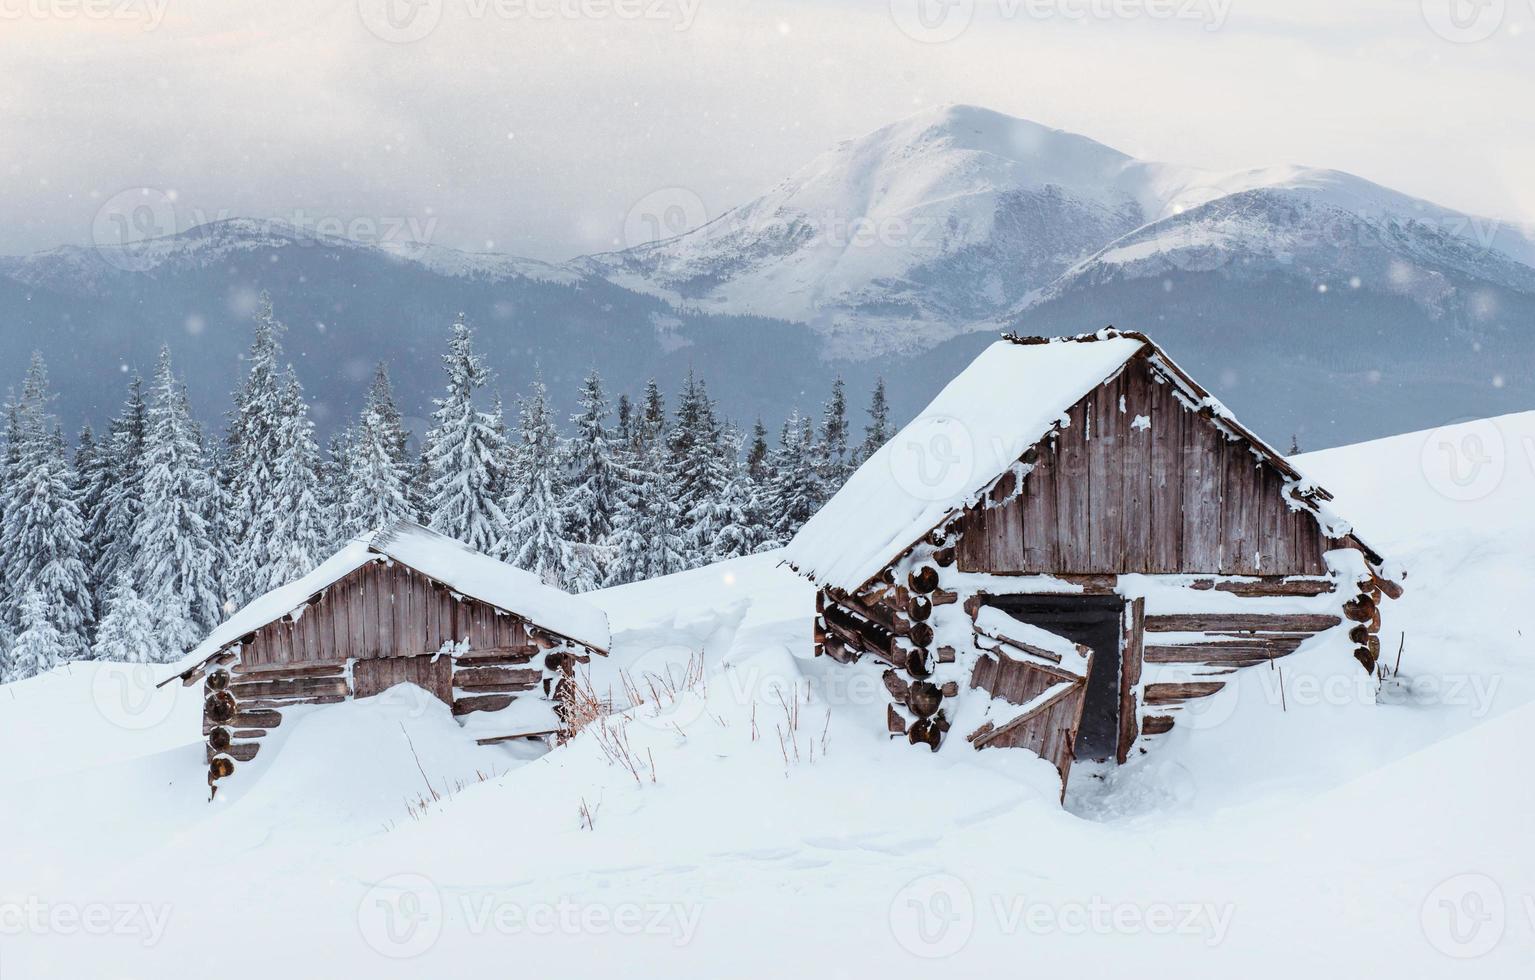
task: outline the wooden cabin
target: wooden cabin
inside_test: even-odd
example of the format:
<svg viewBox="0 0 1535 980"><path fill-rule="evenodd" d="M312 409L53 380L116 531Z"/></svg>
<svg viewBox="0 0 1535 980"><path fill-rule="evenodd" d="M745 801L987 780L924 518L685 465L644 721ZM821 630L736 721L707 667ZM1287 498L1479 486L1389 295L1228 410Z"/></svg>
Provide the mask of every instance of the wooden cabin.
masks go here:
<svg viewBox="0 0 1535 980"><path fill-rule="evenodd" d="M817 584L815 652L848 663L870 658L884 667L889 732L937 749L960 733L960 746L1028 748L1054 764L1065 782L1073 759L1123 761L1174 727L1186 706L1220 692L1234 671L1272 664L1323 631L1346 631L1355 649L1347 669L1377 670L1382 600L1402 593L1378 554L1329 508L1330 495L1249 430L1143 334L1109 330L1071 339L1007 337L986 350L911 423L868 461L789 544L786 561Z"/></svg>
<svg viewBox="0 0 1535 980"><path fill-rule="evenodd" d="M559 684L582 662L609 649L609 629L605 614L590 603L547 585L526 571L511 567L413 523L402 522L354 540L306 576L252 601L226 621L187 656L192 665L172 678L190 686L201 681L204 688L203 734L206 738L210 787L259 755L262 739L293 707L372 697L402 682L417 685L450 706L455 716L504 711L520 698L556 699ZM546 732L511 731L481 740L490 742Z"/></svg>

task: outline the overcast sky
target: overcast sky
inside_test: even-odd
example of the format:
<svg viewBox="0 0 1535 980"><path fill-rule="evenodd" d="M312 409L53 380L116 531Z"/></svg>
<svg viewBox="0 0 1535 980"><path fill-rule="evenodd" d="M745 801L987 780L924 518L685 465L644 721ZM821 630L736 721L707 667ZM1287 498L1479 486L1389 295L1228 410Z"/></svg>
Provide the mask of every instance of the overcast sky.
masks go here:
<svg viewBox="0 0 1535 980"><path fill-rule="evenodd" d="M658 189L686 188L712 216L763 191L832 143L938 103L975 103L1090 136L1136 155L1222 169L1292 162L1343 169L1455 208L1528 222L1535 211L1535 0L439 0L0 0L0 253L20 253L109 235L135 200L180 225L226 215L277 217L376 238L409 235L452 247L506 251L552 260L623 245L625 214Z"/></svg>

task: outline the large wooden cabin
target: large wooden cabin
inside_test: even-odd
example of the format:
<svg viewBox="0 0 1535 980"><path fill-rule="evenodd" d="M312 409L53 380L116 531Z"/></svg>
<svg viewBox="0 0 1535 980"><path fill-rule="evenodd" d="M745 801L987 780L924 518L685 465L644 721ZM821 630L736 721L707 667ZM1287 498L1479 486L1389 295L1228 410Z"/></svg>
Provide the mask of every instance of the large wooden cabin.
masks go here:
<svg viewBox="0 0 1535 980"><path fill-rule="evenodd" d="M419 686L450 706L455 716L502 711L525 695L554 700L560 683L577 664L608 652L609 630L605 614L590 603L544 584L539 579L417 525L405 521L358 538L306 576L252 601L220 626L187 657L191 665L173 677L188 686L202 681L205 698L203 720L211 787L257 756L263 738L293 707L372 697L402 682ZM504 738L539 733L506 731Z"/></svg>
<svg viewBox="0 0 1535 980"><path fill-rule="evenodd" d="M1346 629L1355 647L1353 669L1377 669L1381 600L1401 593L1380 557L1328 508L1330 496L1239 422L1143 334L1107 330L1072 339L1006 338L982 353L921 415L864 464L789 545L787 562L818 585L815 652L847 663L870 657L884 666L889 732L937 750L960 724L963 746L1029 748L1054 764L1066 780L1073 759L1124 760L1175 725L1184 707L1220 692L1232 672L1284 658L1321 631Z"/></svg>

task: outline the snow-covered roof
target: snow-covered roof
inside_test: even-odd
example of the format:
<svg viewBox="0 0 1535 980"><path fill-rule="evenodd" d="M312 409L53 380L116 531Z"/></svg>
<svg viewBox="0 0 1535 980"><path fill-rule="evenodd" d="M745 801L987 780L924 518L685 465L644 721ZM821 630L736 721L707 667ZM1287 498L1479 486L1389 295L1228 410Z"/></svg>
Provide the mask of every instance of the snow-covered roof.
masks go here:
<svg viewBox="0 0 1535 980"><path fill-rule="evenodd" d="M1094 334L1048 340L1010 337L989 346L918 415L859 468L836 495L804 525L785 551L785 562L820 585L854 592L949 515L966 507L1065 417L1071 408L1143 350L1149 350L1155 366L1187 395L1303 492L1294 505L1312 512L1327 535L1356 541L1373 564L1382 561L1327 505L1332 496L1302 475L1276 450L1238 422L1226 407L1195 382L1145 335L1109 328Z"/></svg>
<svg viewBox="0 0 1535 980"><path fill-rule="evenodd" d="M786 560L797 570L824 585L855 591L900 553L954 511L967 505L978 491L1016 461L1077 402L1113 374L1144 347L1144 341L1128 336L1111 336L1093 343L1059 342L1026 345L1003 339L991 345L937 395L915 420L901 430L860 467L837 494L803 526L787 549Z"/></svg>
<svg viewBox="0 0 1535 980"><path fill-rule="evenodd" d="M357 537L305 576L252 600L214 630L177 665L187 674L240 638L303 608L310 598L369 562L389 560L398 562L464 595L525 619L543 629L604 653L611 645L607 615L592 603L546 584L533 574L495 560L457 541L405 520L383 529Z"/></svg>

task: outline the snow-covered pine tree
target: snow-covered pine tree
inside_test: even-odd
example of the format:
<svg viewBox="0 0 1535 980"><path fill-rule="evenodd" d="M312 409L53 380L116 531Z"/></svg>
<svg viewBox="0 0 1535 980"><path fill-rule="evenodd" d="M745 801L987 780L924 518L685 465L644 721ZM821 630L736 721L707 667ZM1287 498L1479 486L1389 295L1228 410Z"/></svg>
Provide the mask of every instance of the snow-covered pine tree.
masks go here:
<svg viewBox="0 0 1535 980"><path fill-rule="evenodd" d="M815 433L810 421L795 408L783 427L779 446L773 455L771 464L772 474L764 499L765 516L771 524L760 548L780 547L786 544L823 503L823 488L816 465L818 455Z"/></svg>
<svg viewBox="0 0 1535 980"><path fill-rule="evenodd" d="M24 679L50 670L73 658L71 654L72 646L58 628L53 618L43 589L33 586L25 589L16 605L19 629L4 665L5 672L0 681L12 681Z"/></svg>
<svg viewBox="0 0 1535 980"><path fill-rule="evenodd" d="M277 451L273 484L270 491L270 512L259 522L271 536L267 573L256 595L290 582L309 572L323 559L328 536L318 484L319 453L300 384L290 368L284 384L274 436Z"/></svg>
<svg viewBox="0 0 1535 980"><path fill-rule="evenodd" d="M351 468L352 461L351 444L355 434L352 426L333 433L327 442L318 470L317 490L324 518L325 538L324 552L334 552L352 536L344 522L344 510L352 481Z"/></svg>
<svg viewBox="0 0 1535 980"><path fill-rule="evenodd" d="M751 441L746 454L745 467L748 475L753 482L764 482L769 474L769 458L770 452L767 431L762 419L758 417L753 426Z"/></svg>
<svg viewBox="0 0 1535 980"><path fill-rule="evenodd" d="M235 606L241 605L270 588L273 550L283 545L272 536L276 522L275 495L280 447L277 436L284 408L283 382L278 361L283 324L276 319L269 296L263 292L255 317L254 338L247 357L250 366L247 376L233 396L234 405L227 438L225 539L230 545L225 591Z"/></svg>
<svg viewBox="0 0 1535 980"><path fill-rule="evenodd" d="M594 368L583 381L579 403L580 411L572 417L575 434L568 446L568 486L566 535L581 562L596 570L596 580L600 582L605 561L604 549L613 530L616 512L620 505L621 481L620 465L615 458L615 437L607 428L608 406L598 372Z"/></svg>
<svg viewBox="0 0 1535 980"><path fill-rule="evenodd" d="M107 461L108 481L102 505L92 516L87 531L87 553L93 561L90 571L97 609L102 608L107 593L122 571L131 564L134 535L142 508L143 465L148 419L148 408L144 396L142 378L134 377L129 385L127 397L121 412L111 423L102 450Z"/></svg>
<svg viewBox="0 0 1535 980"><path fill-rule="evenodd" d="M848 426L845 386L843 379L839 376L834 380L830 397L824 406L821 420L819 450L820 459L819 474L824 485L832 491L840 487L847 477L849 465L848 450Z"/></svg>
<svg viewBox="0 0 1535 980"><path fill-rule="evenodd" d="M410 499L412 474L407 458L407 440L386 368L379 364L366 403L350 437L339 521L346 538L386 526L398 519L412 517L414 510Z"/></svg>
<svg viewBox="0 0 1535 980"><path fill-rule="evenodd" d="M613 440L620 448L626 448L632 446L635 436L634 430L635 420L634 408L627 393L622 393L619 399L616 411L616 422L613 433Z"/></svg>
<svg viewBox="0 0 1535 980"><path fill-rule="evenodd" d="M668 484L666 458L661 446L654 444L631 457L623 505L619 511L611 541L611 559L603 585L613 586L674 573L685 568L686 554L681 525L681 512Z"/></svg>
<svg viewBox="0 0 1535 980"><path fill-rule="evenodd" d="M48 411L49 394L46 369L40 354L34 354L16 411L12 444L14 455L9 464L8 499L0 532L0 564L13 584L4 613L19 645L28 625L22 620L23 588L35 591L57 636L58 655L64 659L78 659L88 655L88 634L94 620L89 576L82 557L85 526L79 512L74 486L76 480L68 460L63 435Z"/></svg>
<svg viewBox="0 0 1535 980"><path fill-rule="evenodd" d="M724 481L691 512L688 526L689 544L695 564L704 564L742 556L754 552L760 535L752 525L750 480L744 468L738 464L740 435L728 426L719 445L720 471Z"/></svg>
<svg viewBox="0 0 1535 980"><path fill-rule="evenodd" d="M112 478L110 447L105 441L98 442L89 423L83 426L78 438L74 455L75 491L85 533L82 549L82 560L85 564L91 592L93 617L99 620L101 612L101 602L107 589L90 577L100 558L93 549L94 542L92 530L103 513Z"/></svg>
<svg viewBox="0 0 1535 980"><path fill-rule="evenodd" d="M723 433L705 385L690 371L679 398L675 419L668 438L668 466L671 492L681 515L685 560L689 568L710 562L714 553L714 536L720 529L722 516L715 510L732 475L736 452L725 447Z"/></svg>
<svg viewBox="0 0 1535 980"><path fill-rule="evenodd" d="M506 553L512 563L534 574L549 584L581 591L595 587L596 569L590 561L577 561L565 536L568 516L563 475L564 456L548 405L546 388L541 379L535 377L528 396L519 403L518 465L514 474L515 483L509 504L510 524Z"/></svg>
<svg viewBox="0 0 1535 980"><path fill-rule="evenodd" d="M157 628L155 610L140 597L134 585L132 574L125 569L114 585L107 590L103 617L99 624L92 655L99 660L139 663L155 663L162 648Z"/></svg>
<svg viewBox="0 0 1535 980"><path fill-rule="evenodd" d="M884 379L882 377L877 380L867 412L869 416L869 422L865 427L865 438L857 453L856 462L860 464L868 459L891 438L889 418L889 410Z"/></svg>
<svg viewBox="0 0 1535 980"><path fill-rule="evenodd" d="M643 405L640 416L635 427L635 447L641 451L650 446L659 444L664 437L667 425L665 403L658 384L653 377L647 383Z"/></svg>
<svg viewBox="0 0 1535 980"><path fill-rule="evenodd" d="M188 406L185 389L174 375L168 348L162 348L152 386L144 467L142 512L134 534L132 573L126 581L152 610L154 638L151 656L158 660L171 661L195 645L222 618L218 573L219 556L209 518L217 491L206 462L200 434ZM126 580L122 574L112 588Z"/></svg>
<svg viewBox="0 0 1535 980"><path fill-rule="evenodd" d="M444 397L435 400L434 425L428 437L424 457L426 488L424 511L430 528L489 554L501 554L507 538L508 522L499 498L507 483L506 470L508 455L503 422L497 415L477 409L474 395L487 383L487 372L473 349L471 331L461 313L451 328L448 350L443 359L448 381Z"/></svg>

